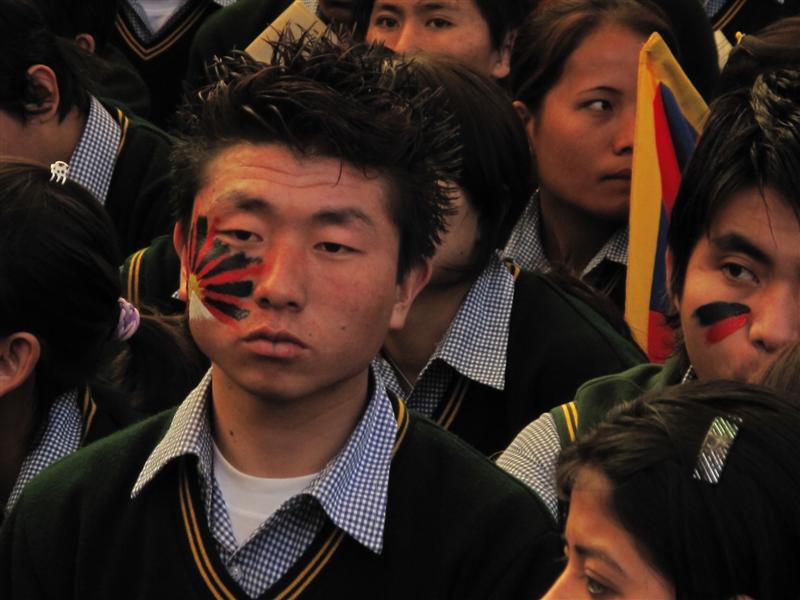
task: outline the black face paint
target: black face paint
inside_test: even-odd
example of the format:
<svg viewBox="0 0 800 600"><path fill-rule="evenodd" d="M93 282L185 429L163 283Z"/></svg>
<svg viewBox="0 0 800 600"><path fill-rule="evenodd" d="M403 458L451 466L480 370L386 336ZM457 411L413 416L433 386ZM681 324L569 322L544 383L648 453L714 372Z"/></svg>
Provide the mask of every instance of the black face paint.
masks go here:
<svg viewBox="0 0 800 600"><path fill-rule="evenodd" d="M743 327L751 320L751 310L749 306L738 303L714 302L699 307L694 314L701 326L709 328L706 333L706 342L710 344L717 343Z"/></svg>

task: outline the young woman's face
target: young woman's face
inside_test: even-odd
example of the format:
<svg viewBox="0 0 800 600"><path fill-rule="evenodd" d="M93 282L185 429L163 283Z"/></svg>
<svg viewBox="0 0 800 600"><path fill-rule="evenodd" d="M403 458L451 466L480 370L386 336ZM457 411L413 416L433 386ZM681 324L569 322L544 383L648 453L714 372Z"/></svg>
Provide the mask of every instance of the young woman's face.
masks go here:
<svg viewBox="0 0 800 600"><path fill-rule="evenodd" d="M588 35L566 60L561 77L545 96L539 110L527 120L527 130L535 156L541 191L556 201L564 202L601 220L624 221L627 217L630 190L638 61L639 51L646 40L645 36L626 28L606 24Z"/></svg>
<svg viewBox="0 0 800 600"><path fill-rule="evenodd" d="M608 509L611 492L611 484L605 475L598 471L584 467L579 473L570 497L570 505L565 532L565 551L567 559L565 570L545 596L545 600L567 599L572 600L605 598L612 599L634 599L647 598L651 600L673 599L674 593L671 584L667 581L644 560L633 538L616 520Z"/></svg>

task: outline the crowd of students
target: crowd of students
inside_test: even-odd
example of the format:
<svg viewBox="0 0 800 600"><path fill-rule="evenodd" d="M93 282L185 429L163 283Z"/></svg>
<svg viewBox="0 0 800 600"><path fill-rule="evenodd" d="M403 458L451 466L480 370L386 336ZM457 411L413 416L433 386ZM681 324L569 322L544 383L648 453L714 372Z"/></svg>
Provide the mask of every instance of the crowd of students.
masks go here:
<svg viewBox="0 0 800 600"><path fill-rule="evenodd" d="M677 0L123 0L116 2L0 0L0 467L0 598L182 597L217 598L792 598L800 576L793 550L800 540L800 464L794 450L800 439L800 22L792 1L754 12L747 2ZM665 364L649 364L624 321L630 195L640 49L653 32L660 34L711 108L671 209L666 266L676 347ZM325 32L268 29L286 10L318 20ZM718 58L714 30L735 45L727 58ZM243 51L255 40L270 49L265 62ZM746 34L729 31L748 14Z"/></svg>

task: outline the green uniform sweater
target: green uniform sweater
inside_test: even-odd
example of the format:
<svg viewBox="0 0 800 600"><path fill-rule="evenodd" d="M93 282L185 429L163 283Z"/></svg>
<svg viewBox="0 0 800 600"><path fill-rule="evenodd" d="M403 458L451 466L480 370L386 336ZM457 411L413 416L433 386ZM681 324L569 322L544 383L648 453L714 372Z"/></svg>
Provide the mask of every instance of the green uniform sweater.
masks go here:
<svg viewBox="0 0 800 600"><path fill-rule="evenodd" d="M505 389L500 391L457 375L432 419L490 457L502 451L527 424L549 409L573 398L578 387L590 379L603 375L620 372L646 360L640 349L617 333L599 314L582 302L564 291L545 275L517 270L514 299L509 328Z"/></svg>
<svg viewBox="0 0 800 600"><path fill-rule="evenodd" d="M678 353L669 359L664 365L652 364L643 364L618 374L602 377L589 381L578 390L573 401L555 407L551 411L561 443L562 448L569 445L603 420L610 410L623 403L637 398L645 393L680 383L688 367L687 360L683 357L683 353Z"/></svg>
<svg viewBox="0 0 800 600"><path fill-rule="evenodd" d="M423 418L412 416L397 402L398 439L390 473L383 553L376 555L328 523L302 558L263 596L270 598L409 598L506 599L539 597L557 575L561 541L545 508L531 492L465 444ZM0 534L0 598L236 598L244 596L215 553L197 483L193 459L175 459L132 501L129 495L147 457L165 433L174 413L169 411L105 439L47 469L27 487Z"/></svg>
<svg viewBox="0 0 800 600"><path fill-rule="evenodd" d="M105 104L106 108L119 123L122 133L116 162L107 195L105 206L118 232L120 248L125 256L149 244L154 237L171 232L174 223L169 202L170 187L168 158L172 142L166 134L148 122L134 116L125 114L124 110Z"/></svg>
<svg viewBox="0 0 800 600"><path fill-rule="evenodd" d="M221 7L210 0L190 0L188 8L183 9L182 17L172 22L169 27L159 32L156 38L147 43L138 38L135 31L120 12L116 17L115 26L109 38L109 43L120 49L142 77L150 90L151 102L149 119L161 127L167 127L180 100L183 89L182 84L187 67L190 45L195 34L202 22Z"/></svg>

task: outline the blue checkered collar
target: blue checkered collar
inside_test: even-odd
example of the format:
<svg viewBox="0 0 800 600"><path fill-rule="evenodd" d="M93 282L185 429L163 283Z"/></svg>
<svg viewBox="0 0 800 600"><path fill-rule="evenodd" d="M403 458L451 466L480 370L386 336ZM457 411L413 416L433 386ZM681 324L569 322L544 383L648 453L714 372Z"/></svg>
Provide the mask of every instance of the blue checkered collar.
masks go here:
<svg viewBox="0 0 800 600"><path fill-rule="evenodd" d="M386 393L383 382L377 373L371 372L371 396L364 413L343 449L328 464L302 493L316 499L332 522L360 543L377 554L382 552L390 469L397 429L397 423L392 405ZM167 464L181 456L192 455L198 458L197 467L206 500L207 515L211 513L211 490L213 474L213 450L208 406L211 396L211 370L177 409L167 433L148 458L130 494L135 498L157 475Z"/></svg>
<svg viewBox="0 0 800 600"><path fill-rule="evenodd" d="M419 378L421 379L425 371L435 360L441 360L469 379L499 390L504 390L509 326L514 296L514 277L496 254L489 264L474 282L457 313Z"/></svg>
<svg viewBox="0 0 800 600"><path fill-rule="evenodd" d="M508 256L527 270L546 272L550 270L550 264L546 256L541 236L541 215L538 190L531 198L514 228L504 251L504 255ZM627 225L617 230L607 241L585 267L581 275L581 280L591 273L603 262L607 260L623 265L627 265L629 229Z"/></svg>
<svg viewBox="0 0 800 600"><path fill-rule="evenodd" d="M191 8L191 0L183 0L181 5L158 32L152 32L149 27L149 21L145 9L138 0L126 0L120 5L120 9L127 18L127 23L133 30L136 36L143 42L148 44L157 38L163 32L169 30L174 23L183 19ZM237 0L212 0L213 3L223 8L234 4Z"/></svg>
<svg viewBox="0 0 800 600"><path fill-rule="evenodd" d="M36 475L49 465L74 452L80 447L83 433L83 415L78 403L78 390L70 390L56 398L50 408L46 420L42 425L33 447L26 456L6 504L5 508L6 512L14 505L25 487Z"/></svg>
<svg viewBox="0 0 800 600"><path fill-rule="evenodd" d="M117 122L95 97L91 97L88 117L80 139L69 161L69 178L87 188L98 201L104 205L113 175L122 135L121 128Z"/></svg>

